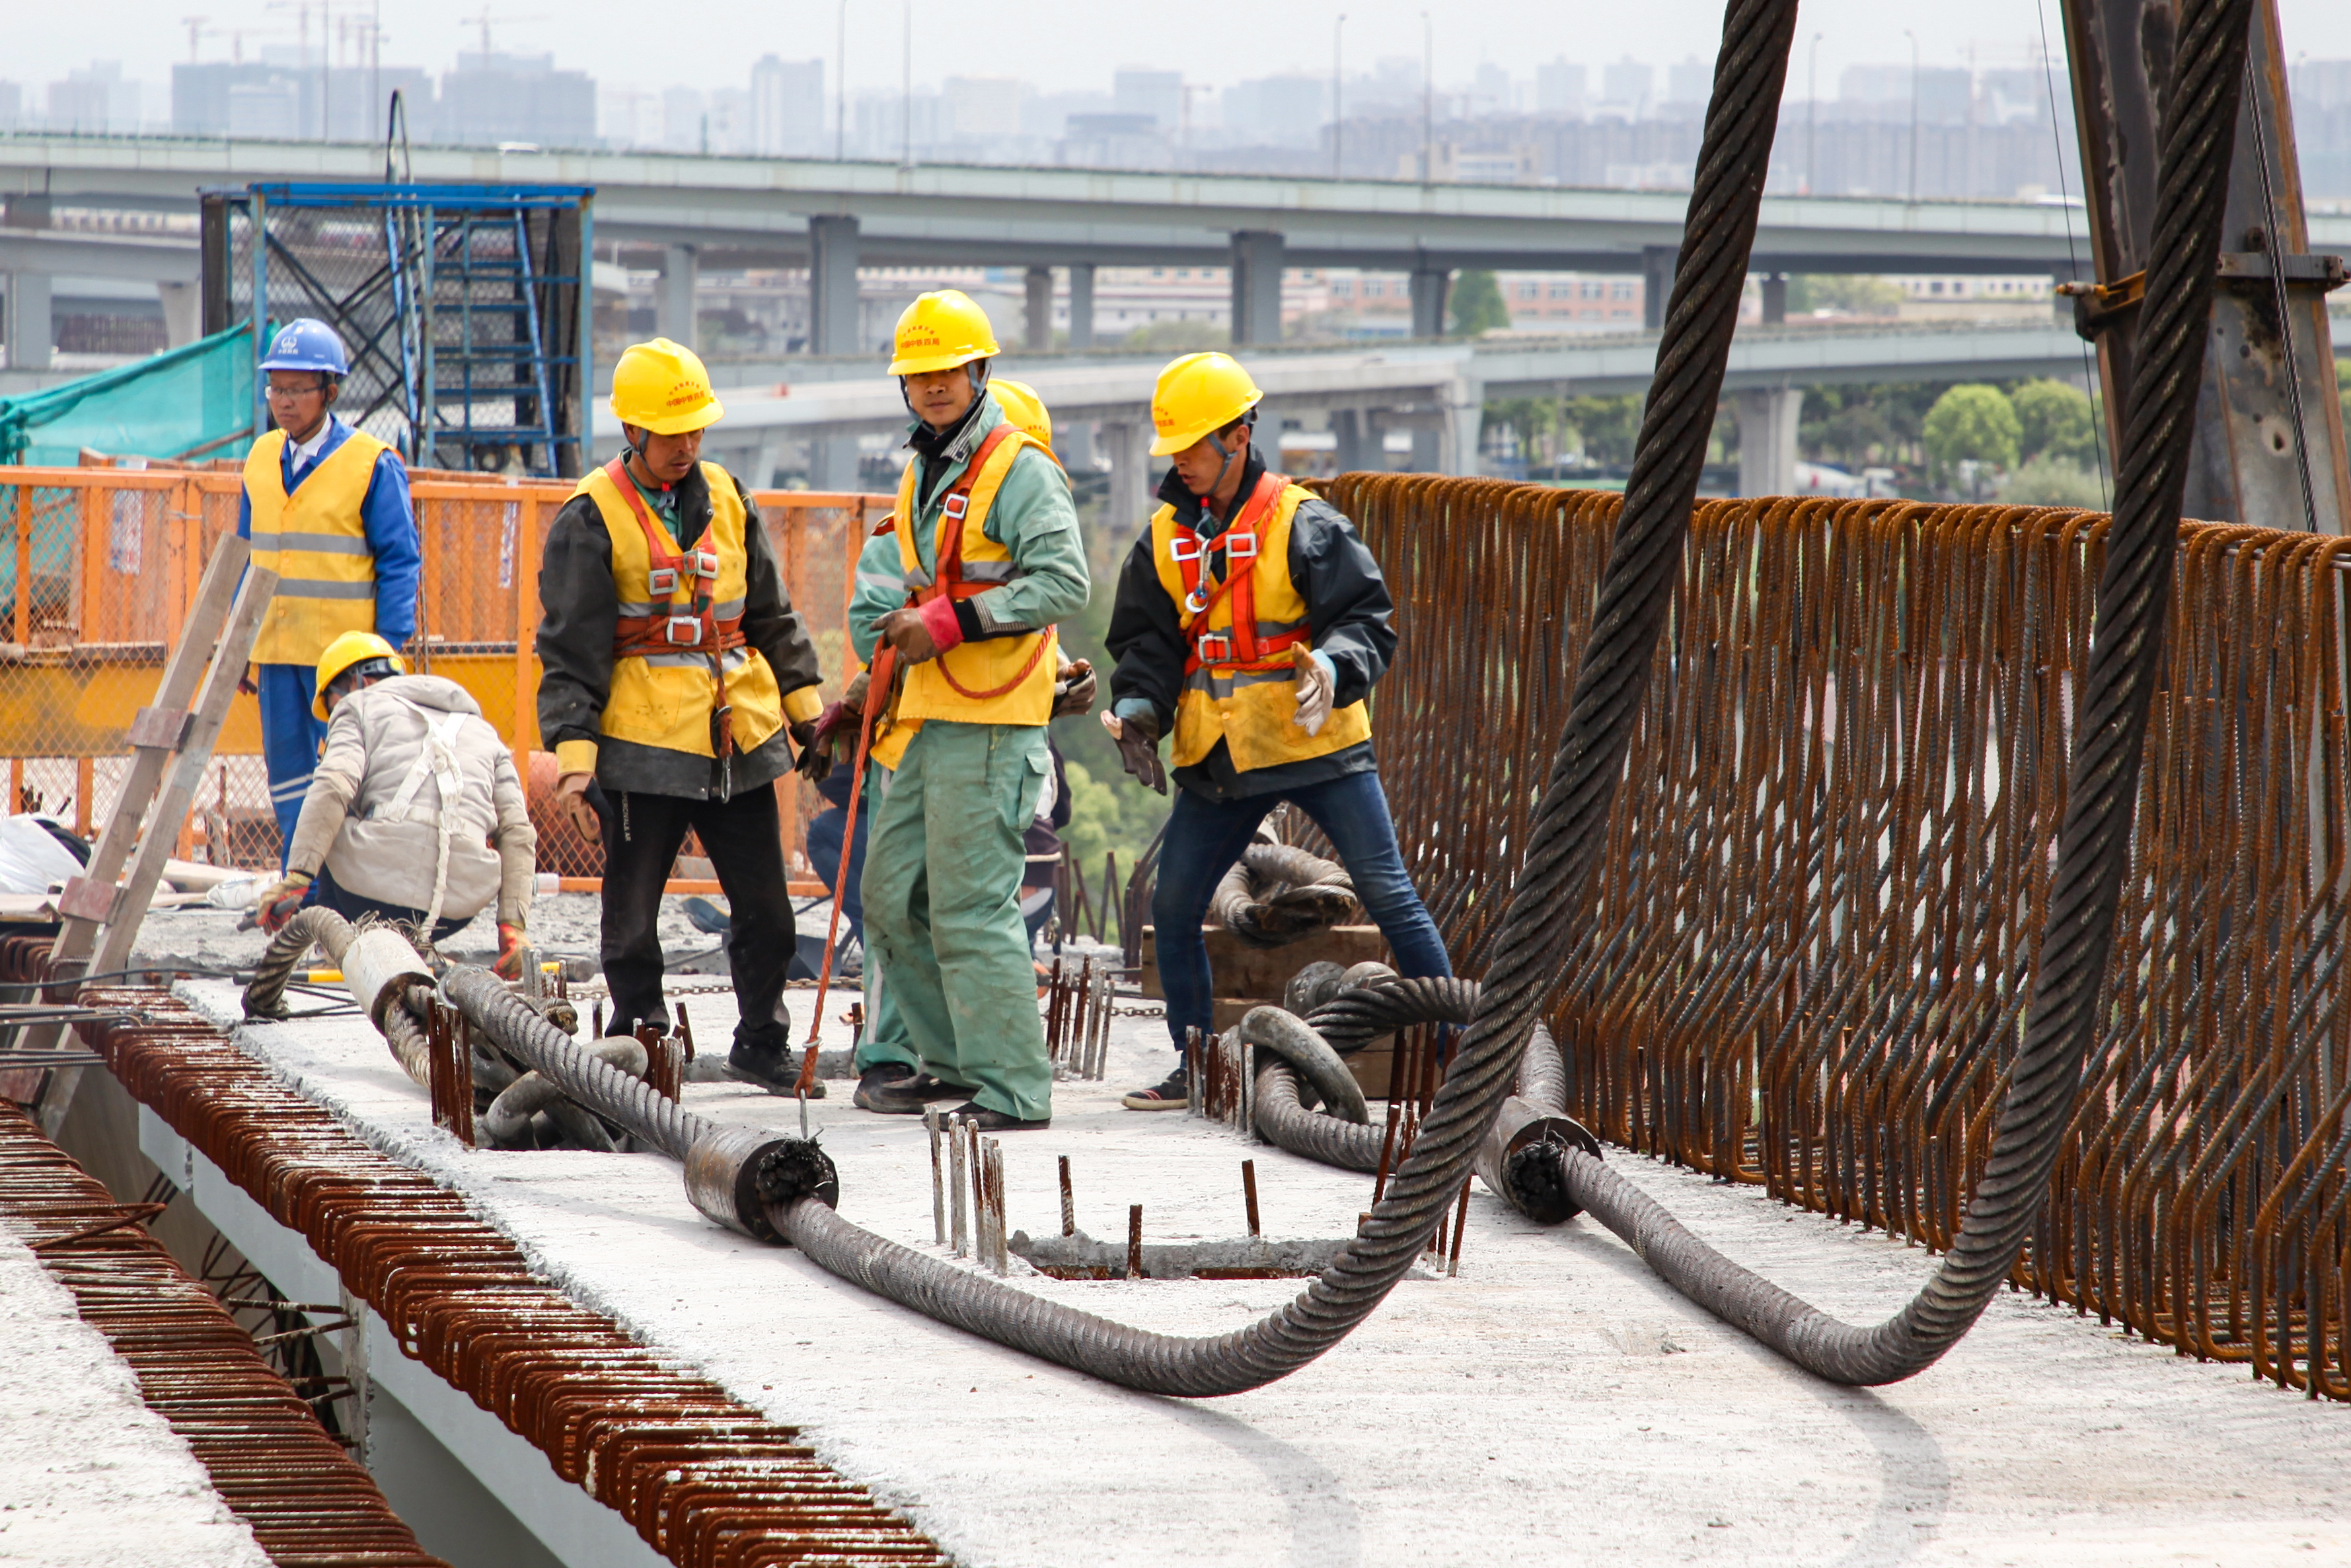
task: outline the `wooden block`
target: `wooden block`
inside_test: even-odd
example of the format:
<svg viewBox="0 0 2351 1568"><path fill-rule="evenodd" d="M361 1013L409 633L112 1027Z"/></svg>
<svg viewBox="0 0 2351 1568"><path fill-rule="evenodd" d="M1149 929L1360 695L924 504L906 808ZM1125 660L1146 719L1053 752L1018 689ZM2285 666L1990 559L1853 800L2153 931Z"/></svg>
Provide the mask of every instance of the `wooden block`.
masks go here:
<svg viewBox="0 0 2351 1568"><path fill-rule="evenodd" d="M1214 996L1279 1002L1290 978L1310 964L1327 960L1347 967L1364 961L1394 962L1375 925L1330 927L1290 945L1270 949L1249 946L1221 926L1203 928L1212 974ZM1144 998L1164 998L1156 958L1155 928L1146 925L1142 936L1140 982Z"/></svg>
<svg viewBox="0 0 2351 1568"><path fill-rule="evenodd" d="M129 744L135 747L148 747L168 751L177 749L193 717L186 710L148 706L138 709L128 732Z"/></svg>
<svg viewBox="0 0 2351 1568"><path fill-rule="evenodd" d="M104 925L110 921L118 897L118 888L113 884L78 876L68 880L63 892L56 901L56 908L62 916Z"/></svg>

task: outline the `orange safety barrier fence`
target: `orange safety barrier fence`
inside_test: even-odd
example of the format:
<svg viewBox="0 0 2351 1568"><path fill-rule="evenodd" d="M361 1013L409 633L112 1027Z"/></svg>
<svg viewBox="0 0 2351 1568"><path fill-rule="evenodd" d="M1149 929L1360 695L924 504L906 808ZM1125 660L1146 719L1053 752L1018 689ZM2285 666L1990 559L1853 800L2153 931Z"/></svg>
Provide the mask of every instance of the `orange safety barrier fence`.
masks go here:
<svg viewBox="0 0 2351 1568"><path fill-rule="evenodd" d="M106 817L128 765L128 725L152 696L214 540L236 528L241 479L225 469L0 468L0 759L5 759L8 810L56 812L87 834ZM601 873L601 848L583 841L550 810L555 771L536 727L538 570L546 536L571 488L568 483L420 472L411 481L423 557L414 664L463 684L516 753L540 835L539 871L569 889L593 889ZM831 699L857 667L844 621L856 549L894 498L885 495L764 490L752 492L792 598L815 640ZM183 857L257 869L277 864L279 836L268 802L256 699L237 698L178 847ZM822 805L789 774L778 785L788 864L797 886L817 892L803 850L805 823ZM689 877L677 891L715 891L716 883Z"/></svg>

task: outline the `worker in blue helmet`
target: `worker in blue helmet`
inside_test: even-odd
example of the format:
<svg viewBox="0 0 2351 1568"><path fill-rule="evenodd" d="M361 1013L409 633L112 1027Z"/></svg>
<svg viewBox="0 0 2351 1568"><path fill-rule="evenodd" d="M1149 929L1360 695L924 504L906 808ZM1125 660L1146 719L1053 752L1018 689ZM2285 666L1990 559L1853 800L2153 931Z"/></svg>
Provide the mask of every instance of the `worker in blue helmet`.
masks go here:
<svg viewBox="0 0 2351 1568"><path fill-rule="evenodd" d="M329 325L306 317L279 329L261 363L272 429L256 440L244 468L238 532L252 540L252 563L276 571L279 580L252 654L272 805L281 830L282 867L328 727L314 714L316 664L329 643L347 632L374 632L397 648L414 633L422 551L404 467L395 451L331 412L350 367L344 344Z"/></svg>

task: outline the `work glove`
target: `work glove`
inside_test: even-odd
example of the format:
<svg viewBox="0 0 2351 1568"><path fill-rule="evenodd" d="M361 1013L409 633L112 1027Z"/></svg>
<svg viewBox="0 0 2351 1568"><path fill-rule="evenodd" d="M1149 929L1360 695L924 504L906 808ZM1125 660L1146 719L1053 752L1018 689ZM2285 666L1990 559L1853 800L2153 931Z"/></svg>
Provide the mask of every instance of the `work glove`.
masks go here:
<svg viewBox="0 0 2351 1568"><path fill-rule="evenodd" d="M601 821L588 798L588 791L596 780L590 772L564 773L558 780L554 800L559 810L590 843L601 843L604 835Z"/></svg>
<svg viewBox="0 0 2351 1568"><path fill-rule="evenodd" d="M795 722L789 727L792 740L799 748L795 763L795 771L812 783L820 783L830 773L833 762L831 733L825 727L830 723L837 726L842 705L834 702L815 718Z"/></svg>
<svg viewBox="0 0 2351 1568"><path fill-rule="evenodd" d="M265 933L274 936L287 925L302 905L313 880L309 873L289 871L277 882L263 891L256 904L257 913L256 923Z"/></svg>
<svg viewBox="0 0 2351 1568"><path fill-rule="evenodd" d="M1335 688L1335 668L1326 655L1301 646L1293 648L1295 721L1310 737L1317 736L1332 713Z"/></svg>
<svg viewBox="0 0 2351 1568"><path fill-rule="evenodd" d="M497 927L499 948L498 956L492 971L502 979L515 981L523 978L526 963L530 960L532 951L528 943L524 927L520 925L499 922Z"/></svg>
<svg viewBox="0 0 2351 1568"><path fill-rule="evenodd" d="M1101 715L1103 727L1117 744L1124 770L1141 784L1165 796L1167 792L1165 769L1155 751L1159 726L1155 715L1144 713L1123 720L1113 712L1105 711Z"/></svg>
<svg viewBox="0 0 2351 1568"><path fill-rule="evenodd" d="M1079 659L1061 666L1057 678L1051 717L1080 716L1091 710L1097 693L1097 678L1089 661Z"/></svg>

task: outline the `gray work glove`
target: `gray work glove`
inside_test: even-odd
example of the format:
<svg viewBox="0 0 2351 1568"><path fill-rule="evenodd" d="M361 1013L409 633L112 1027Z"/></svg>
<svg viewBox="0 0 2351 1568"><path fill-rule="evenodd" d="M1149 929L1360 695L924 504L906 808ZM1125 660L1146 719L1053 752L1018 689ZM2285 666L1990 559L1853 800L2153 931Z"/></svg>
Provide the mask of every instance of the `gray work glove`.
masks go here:
<svg viewBox="0 0 2351 1568"><path fill-rule="evenodd" d="M1117 744L1124 770L1141 784L1163 795L1167 793L1165 773L1155 749L1159 727L1155 716L1144 713L1123 720L1113 712L1106 711L1101 716L1103 726Z"/></svg>
<svg viewBox="0 0 2351 1568"><path fill-rule="evenodd" d="M1080 716L1091 710L1097 693L1097 679L1089 661L1080 659L1064 664L1059 670L1050 716L1054 717Z"/></svg>
<svg viewBox="0 0 2351 1568"><path fill-rule="evenodd" d="M1295 672L1295 722L1311 737L1316 737L1332 714L1335 689L1335 668L1327 656L1301 646L1292 649Z"/></svg>

